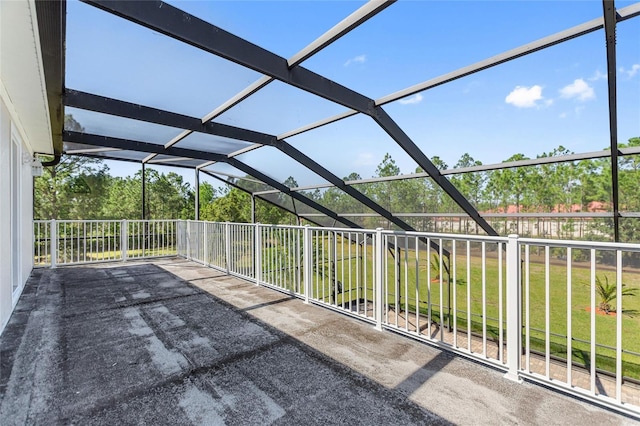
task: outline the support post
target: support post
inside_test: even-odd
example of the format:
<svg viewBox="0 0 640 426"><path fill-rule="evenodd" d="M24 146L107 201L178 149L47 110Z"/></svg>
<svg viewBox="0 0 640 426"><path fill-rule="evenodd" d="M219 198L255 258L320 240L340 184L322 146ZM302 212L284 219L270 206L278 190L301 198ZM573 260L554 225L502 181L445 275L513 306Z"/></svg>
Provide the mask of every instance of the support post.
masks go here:
<svg viewBox="0 0 640 426"><path fill-rule="evenodd" d="M191 237L190 233L191 229L191 221L187 219L185 226L186 230L185 232L186 252L186 258L190 260L192 260L191 251Z"/></svg>
<svg viewBox="0 0 640 426"><path fill-rule="evenodd" d="M311 287L313 262L312 249L313 251L312 238L312 231L309 225L304 226L303 243L303 283L304 287L305 303L309 303L311 291Z"/></svg>
<svg viewBox="0 0 640 426"><path fill-rule="evenodd" d="M200 188L199 175L200 170L196 168L195 171L195 207L194 205L195 213L195 220L198 221L200 220L200 196L199 192Z"/></svg>
<svg viewBox="0 0 640 426"><path fill-rule="evenodd" d="M202 260L205 265L210 266L211 264L209 258L209 249L208 222L204 222L202 223L203 231L203 258Z"/></svg>
<svg viewBox="0 0 640 426"><path fill-rule="evenodd" d="M252 223L256 223L256 216L255 201L255 197L252 193L251 195L251 221Z"/></svg>
<svg viewBox="0 0 640 426"><path fill-rule="evenodd" d="M55 219L50 220L50 247L51 269L56 268L57 264L57 224Z"/></svg>
<svg viewBox="0 0 640 426"><path fill-rule="evenodd" d="M382 331L383 305L383 256L384 250L382 241L383 237L383 228L377 228L375 236L375 249L374 253L375 269L374 285L375 289L374 308L376 324L376 329Z"/></svg>
<svg viewBox="0 0 640 426"><path fill-rule="evenodd" d="M230 223L226 222L225 225L225 256L226 272L228 276L231 271L231 228Z"/></svg>
<svg viewBox="0 0 640 426"><path fill-rule="evenodd" d="M142 163L141 174L141 207L142 211L141 214L141 218L143 221L146 220L146 176L145 163Z"/></svg>
<svg viewBox="0 0 640 426"><path fill-rule="evenodd" d="M520 255L519 250L518 235L512 234L508 236L506 256L506 275L507 289L506 287L507 325L506 329L507 337L507 362L508 370L504 377L514 381L521 382L518 373L520 368L521 356L521 334L522 330L521 319L521 300L520 277Z"/></svg>
<svg viewBox="0 0 640 426"><path fill-rule="evenodd" d="M255 272L254 274L256 282L256 285L260 285L262 280L262 241L261 228L260 223L256 223L254 230L254 240L255 244L254 249L254 264Z"/></svg>
<svg viewBox="0 0 640 426"><path fill-rule="evenodd" d="M121 220L120 228L121 244L120 242L121 250L121 257L122 261L128 261L128 223L126 219Z"/></svg>

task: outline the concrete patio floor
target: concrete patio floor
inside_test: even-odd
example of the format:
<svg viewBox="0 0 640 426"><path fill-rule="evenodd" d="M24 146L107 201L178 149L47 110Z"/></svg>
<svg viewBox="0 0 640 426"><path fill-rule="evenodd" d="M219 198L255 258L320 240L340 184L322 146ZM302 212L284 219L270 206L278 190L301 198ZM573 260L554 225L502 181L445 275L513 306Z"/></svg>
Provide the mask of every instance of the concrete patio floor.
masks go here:
<svg viewBox="0 0 640 426"><path fill-rule="evenodd" d="M427 424L638 424L633 420L529 383L518 384L502 378L502 373L390 332L378 332L371 325L269 289L263 288L186 260L175 258L150 261L35 270L0 341L0 424L223 424L234 425L371 424L390 425Z"/></svg>

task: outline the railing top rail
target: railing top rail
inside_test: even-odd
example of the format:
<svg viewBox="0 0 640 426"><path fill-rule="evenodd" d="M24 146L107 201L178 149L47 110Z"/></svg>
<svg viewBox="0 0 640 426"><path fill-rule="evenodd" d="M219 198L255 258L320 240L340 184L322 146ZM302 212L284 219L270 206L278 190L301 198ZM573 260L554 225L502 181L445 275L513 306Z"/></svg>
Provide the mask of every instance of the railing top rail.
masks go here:
<svg viewBox="0 0 640 426"><path fill-rule="evenodd" d="M309 229L314 230L330 231L335 232L343 232L360 233L373 234L377 233L375 229L353 228L326 227L318 226L308 226Z"/></svg>
<svg viewBox="0 0 640 426"><path fill-rule="evenodd" d="M500 243L498 242L506 243L509 239L508 237L464 234L444 233L423 232L417 231L386 230L385 230L381 233L386 234L418 237L434 239L453 240L476 241L493 242Z"/></svg>
<svg viewBox="0 0 640 426"><path fill-rule="evenodd" d="M599 242L595 241L584 241L568 240L525 238L519 238L518 240L520 244L536 245L565 248L567 247L583 249L615 250L622 250L632 252L640 252L640 244L634 243Z"/></svg>

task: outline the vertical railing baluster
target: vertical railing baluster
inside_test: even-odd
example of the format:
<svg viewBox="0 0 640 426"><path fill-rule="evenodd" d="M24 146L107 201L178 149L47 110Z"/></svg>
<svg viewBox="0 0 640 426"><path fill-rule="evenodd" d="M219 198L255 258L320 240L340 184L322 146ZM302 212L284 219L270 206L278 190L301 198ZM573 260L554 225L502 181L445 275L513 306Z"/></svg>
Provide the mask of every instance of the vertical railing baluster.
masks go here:
<svg viewBox="0 0 640 426"><path fill-rule="evenodd" d="M375 245L373 253L373 262L375 270L374 289L374 307L376 326L377 330L382 330L382 322L383 308L382 304L383 300L382 293L383 295L383 262L382 257L384 256L383 251L383 239L382 228L377 228L375 235Z"/></svg>
<svg viewBox="0 0 640 426"><path fill-rule="evenodd" d="M506 290L507 306L507 362L508 370L505 377L511 380L520 381L519 374L521 359L521 309L522 303L520 291L520 247L517 235L509 235L508 238L506 254L506 274L507 286ZM528 266L528 250L527 255L526 263Z"/></svg>

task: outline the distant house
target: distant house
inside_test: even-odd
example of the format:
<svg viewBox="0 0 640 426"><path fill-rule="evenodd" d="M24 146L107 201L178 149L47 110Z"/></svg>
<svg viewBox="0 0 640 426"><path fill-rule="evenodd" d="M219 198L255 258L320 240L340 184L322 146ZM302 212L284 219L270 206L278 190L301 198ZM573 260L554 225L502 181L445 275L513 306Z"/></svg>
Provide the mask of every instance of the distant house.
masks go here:
<svg viewBox="0 0 640 426"><path fill-rule="evenodd" d="M523 211L522 205L518 210L518 206L514 205L508 205L506 209L503 207L487 210L481 213L488 213L513 214L515 215L519 213L577 213L581 212L596 213L610 212L610 204L598 201L593 201L588 204L586 212L582 209L582 205L578 204L567 205L563 204L558 204L550 211L545 211L541 209L534 211L529 210Z"/></svg>

